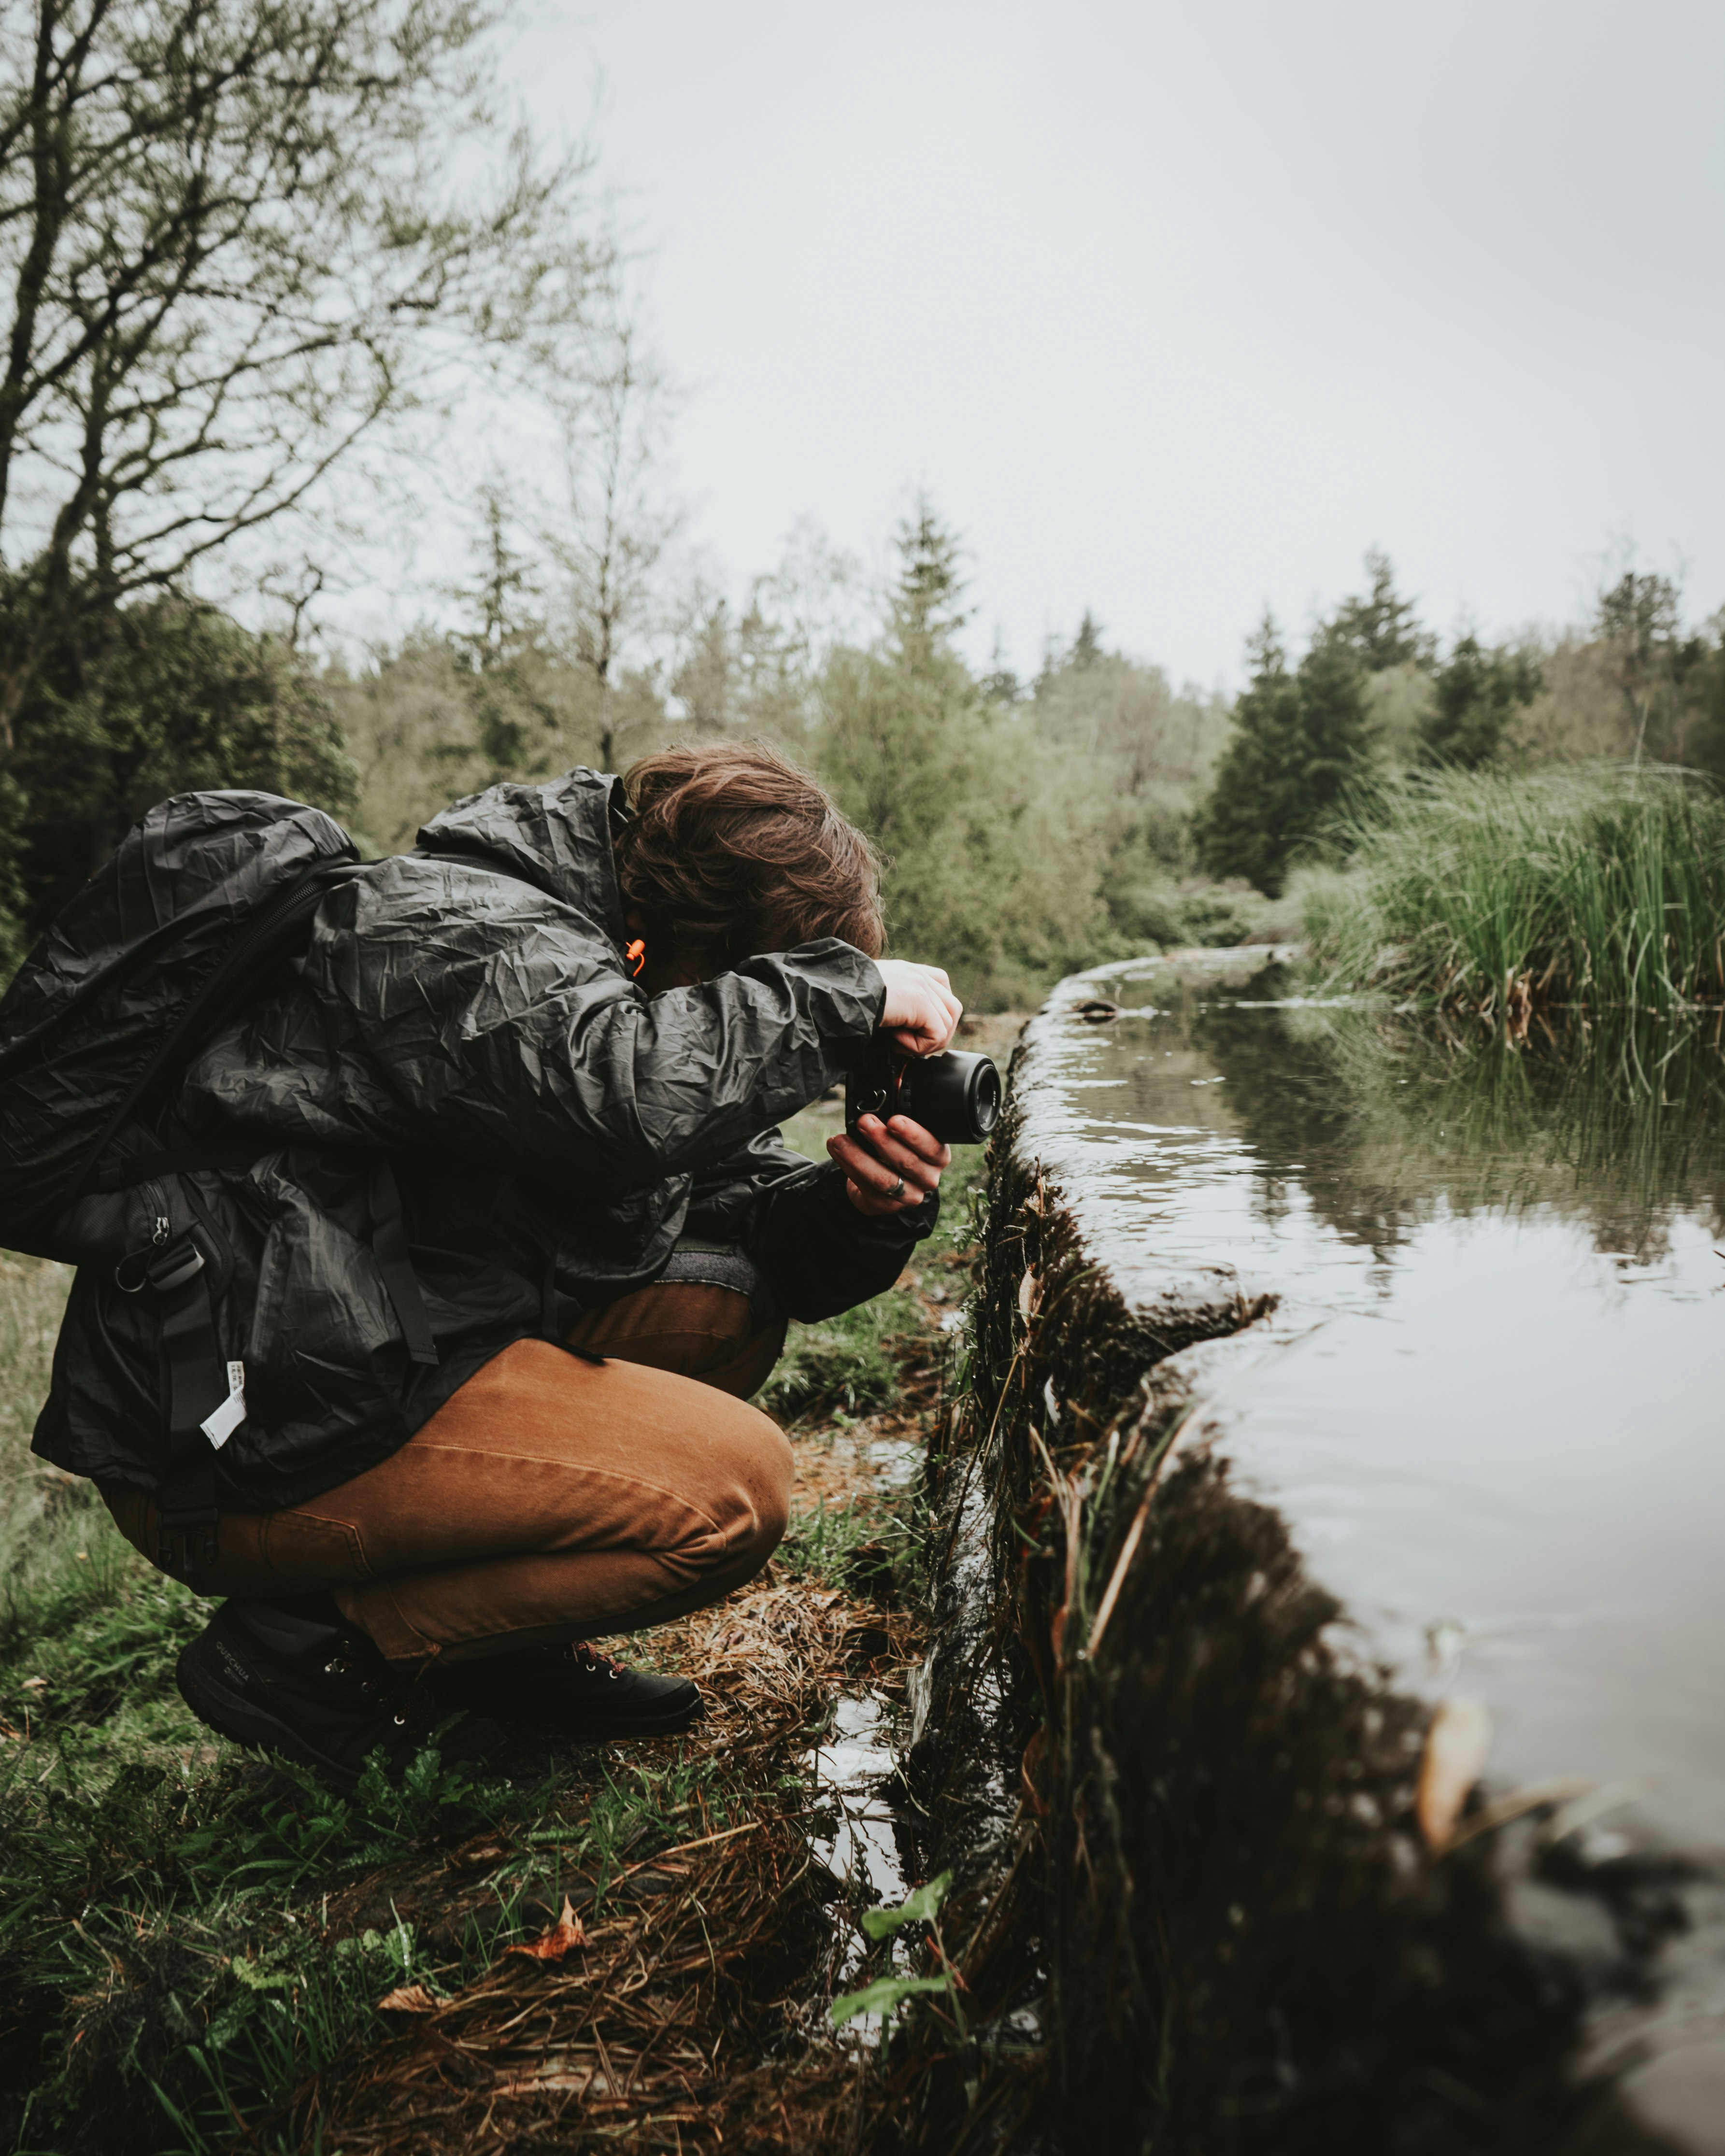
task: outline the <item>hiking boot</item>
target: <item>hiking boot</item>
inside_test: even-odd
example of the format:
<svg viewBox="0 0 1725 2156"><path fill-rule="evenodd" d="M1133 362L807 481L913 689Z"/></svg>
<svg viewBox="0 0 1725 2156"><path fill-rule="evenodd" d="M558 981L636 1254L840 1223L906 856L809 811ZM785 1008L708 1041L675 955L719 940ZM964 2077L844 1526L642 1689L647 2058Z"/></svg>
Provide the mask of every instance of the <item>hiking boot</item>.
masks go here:
<svg viewBox="0 0 1725 2156"><path fill-rule="evenodd" d="M687 1727L701 1712L701 1695L691 1680L629 1670L584 1641L517 1650L480 1659L439 1666L428 1680L443 1704L482 1709L494 1718L550 1724L577 1739L660 1736Z"/></svg>
<svg viewBox="0 0 1725 2156"><path fill-rule="evenodd" d="M438 1734L454 1711L434 1697L422 1679L423 1665L405 1671L386 1661L372 1642L353 1626L269 1602L228 1601L178 1657L175 1673L181 1696L202 1722L237 1743L284 1755L316 1768L346 1790L357 1784L368 1755L381 1746L392 1758L408 1758L434 1736L444 1760L472 1759L490 1753L502 1735L494 1726L470 1720Z"/></svg>

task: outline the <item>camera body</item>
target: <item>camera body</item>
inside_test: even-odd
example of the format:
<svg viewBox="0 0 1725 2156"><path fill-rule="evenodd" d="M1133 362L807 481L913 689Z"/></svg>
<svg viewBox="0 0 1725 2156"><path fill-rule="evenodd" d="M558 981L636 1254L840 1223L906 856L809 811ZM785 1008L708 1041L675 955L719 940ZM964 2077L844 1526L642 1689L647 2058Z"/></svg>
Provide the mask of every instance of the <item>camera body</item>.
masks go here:
<svg viewBox="0 0 1725 2156"><path fill-rule="evenodd" d="M845 1093L846 1131L855 1136L860 1116L871 1113L885 1122L897 1113L911 1118L942 1142L950 1145L977 1144L985 1140L999 1119L1004 1093L997 1067L987 1055L951 1050L925 1057L906 1055L883 1034L875 1036L864 1060L847 1078Z"/></svg>

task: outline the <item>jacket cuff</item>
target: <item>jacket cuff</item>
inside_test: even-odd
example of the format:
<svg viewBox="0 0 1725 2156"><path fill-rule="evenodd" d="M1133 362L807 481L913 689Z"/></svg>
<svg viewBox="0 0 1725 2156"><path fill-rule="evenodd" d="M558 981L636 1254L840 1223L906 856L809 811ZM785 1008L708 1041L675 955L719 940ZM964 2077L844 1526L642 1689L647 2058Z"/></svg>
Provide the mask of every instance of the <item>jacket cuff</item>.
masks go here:
<svg viewBox="0 0 1725 2156"><path fill-rule="evenodd" d="M892 1214L872 1215L861 1213L849 1199L843 1170L829 1163L832 1178L827 1202L829 1208L843 1219L854 1247L874 1252L901 1252L901 1263L916 1244L926 1239L937 1223L940 1212L939 1191L927 1193L917 1206Z"/></svg>

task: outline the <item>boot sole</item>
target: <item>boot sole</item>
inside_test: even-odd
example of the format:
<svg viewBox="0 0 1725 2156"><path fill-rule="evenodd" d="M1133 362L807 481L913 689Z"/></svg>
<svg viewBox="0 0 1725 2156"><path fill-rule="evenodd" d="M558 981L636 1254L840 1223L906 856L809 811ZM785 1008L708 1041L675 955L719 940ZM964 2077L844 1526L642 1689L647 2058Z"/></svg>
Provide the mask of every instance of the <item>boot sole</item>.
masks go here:
<svg viewBox="0 0 1725 2156"><path fill-rule="evenodd" d="M287 1757L331 1779L346 1791L357 1785L360 1772L322 1753L286 1724L228 1686L204 1665L195 1651L201 1641L194 1641L182 1650L175 1665L176 1685L183 1701L198 1719L219 1734L239 1744Z"/></svg>

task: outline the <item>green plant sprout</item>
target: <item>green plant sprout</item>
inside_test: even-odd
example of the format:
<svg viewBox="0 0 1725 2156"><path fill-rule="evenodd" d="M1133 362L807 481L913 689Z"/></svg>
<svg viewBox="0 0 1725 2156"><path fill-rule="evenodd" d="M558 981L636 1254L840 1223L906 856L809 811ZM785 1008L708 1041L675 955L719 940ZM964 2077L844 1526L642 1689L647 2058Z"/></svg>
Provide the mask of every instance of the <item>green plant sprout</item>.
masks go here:
<svg viewBox="0 0 1725 2156"><path fill-rule="evenodd" d="M889 2017L908 1999L917 1995L943 1994L948 2001L961 2040L968 2040L968 2030L958 1994L958 1978L947 1955L937 1919L939 1910L952 1885L952 1874L949 1869L916 1890L897 1907L870 1909L861 1915L862 1928L871 1940L880 1942L913 1924L928 1924L942 1974L932 1977L885 1976L854 1992L840 1995L833 2001L829 2012L835 2030L861 2013L877 2012Z"/></svg>

